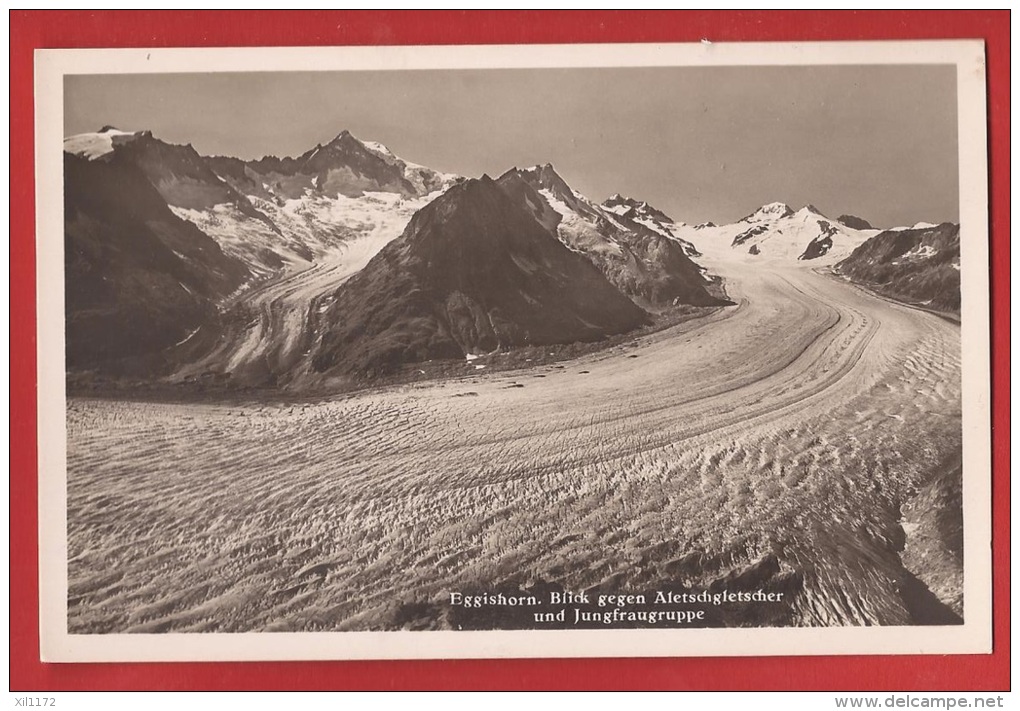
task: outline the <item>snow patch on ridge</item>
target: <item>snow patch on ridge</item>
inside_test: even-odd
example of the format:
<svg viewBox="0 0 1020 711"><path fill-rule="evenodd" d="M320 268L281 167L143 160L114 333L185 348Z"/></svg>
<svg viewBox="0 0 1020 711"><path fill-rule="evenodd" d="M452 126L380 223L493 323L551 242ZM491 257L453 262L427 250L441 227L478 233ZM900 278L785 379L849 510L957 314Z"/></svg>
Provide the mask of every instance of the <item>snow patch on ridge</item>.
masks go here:
<svg viewBox="0 0 1020 711"><path fill-rule="evenodd" d="M551 190L544 188L538 191L546 200L552 209L561 215L561 220L557 228L558 236L565 245L576 251L578 245L589 245L589 249L596 252L611 253L621 257L624 253L620 245L600 234L590 223L555 196Z"/></svg>
<svg viewBox="0 0 1020 711"><path fill-rule="evenodd" d="M115 143L122 143L129 142L139 137L140 133L122 131L110 128L100 132L79 134L64 139L63 146L64 152L83 157L90 161L100 159L114 152Z"/></svg>
<svg viewBox="0 0 1020 711"><path fill-rule="evenodd" d="M447 186L458 180L459 176L454 174L440 172L416 163L410 162L395 155L388 147L381 143L373 141L361 141L352 135L348 134L363 145L369 152L380 158L389 165L396 166L402 170L405 178L417 188L422 189L426 180L430 177L437 179Z"/></svg>

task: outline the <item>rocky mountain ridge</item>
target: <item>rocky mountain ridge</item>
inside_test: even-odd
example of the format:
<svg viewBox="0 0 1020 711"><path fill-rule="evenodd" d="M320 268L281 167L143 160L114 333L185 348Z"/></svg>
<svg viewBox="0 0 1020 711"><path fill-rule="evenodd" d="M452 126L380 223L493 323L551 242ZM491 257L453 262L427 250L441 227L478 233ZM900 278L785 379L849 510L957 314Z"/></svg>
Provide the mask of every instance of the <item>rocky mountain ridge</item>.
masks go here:
<svg viewBox="0 0 1020 711"><path fill-rule="evenodd" d="M149 202L160 202L161 219L185 230L215 258L212 262L232 279L203 283L178 282L203 299L200 307L166 298L166 288L156 287L135 297L189 315L165 331L168 335L96 351L84 361L105 368L130 353L158 359L164 372L188 379L211 374L254 384L287 382L317 367L378 369L379 358L354 359L359 365L340 365L337 354L358 351L347 347L321 350L341 340L329 330L356 319L354 303L343 295L348 284L374 284L379 293L358 292L364 301L392 300L397 311L408 305L386 279L429 281L455 272L448 250L471 253L477 269L487 262L473 251L482 243L496 249L510 238L503 227L475 216L473 233L458 232L462 245L442 252L443 260L413 259L415 265L427 264L436 274L375 268L363 279L352 279L401 233L416 214L466 179L403 160L380 143L358 140L347 130L294 158L267 157L256 160L200 156L193 146L165 143L146 131L128 132L106 127L101 131L65 139L65 160L87 171L108 170L137 183ZM533 314L513 299L518 314L500 326L510 289L503 278L488 281L497 294L485 294L483 282L457 296L477 324L466 330L456 307L441 319L445 345L421 349L414 335L396 349L406 357L463 357L465 350L548 342L556 332L556 342L593 340L647 323L647 309L659 310L681 305L722 305L718 284L693 260L699 253L667 215L645 203L620 197L603 207L575 192L549 164L473 182L469 194L490 196L484 203L504 216L513 212L509 223L534 242L536 228L550 241L537 250L544 256L520 272L520 256L503 266L523 283L545 284L542 288L521 287L521 298L544 306ZM68 342L69 354L125 320L100 314L72 332ZM114 213L133 214L135 193L98 181L106 206ZM97 285L84 279L68 303L68 320L93 298ZM132 247L141 251L181 246L163 227L152 242L135 241ZM120 267L114 261L96 261L89 268L103 283ZM577 283L592 291L587 298L609 310L600 316L581 304ZM168 281L177 271L171 259L160 267L168 272L142 281L156 285ZM72 203L84 192L78 180L68 179L68 198ZM336 318L336 303L352 303L350 319ZM458 220L472 209L464 205L460 210L432 212ZM68 239L82 240L69 209ZM98 241L108 239L105 226L92 235ZM576 259L595 268L596 280ZM79 256L67 273L82 269ZM566 250L571 267L566 267L559 246ZM432 216L430 231L443 232ZM556 329L534 321L546 318ZM504 199L517 208L508 212Z"/></svg>

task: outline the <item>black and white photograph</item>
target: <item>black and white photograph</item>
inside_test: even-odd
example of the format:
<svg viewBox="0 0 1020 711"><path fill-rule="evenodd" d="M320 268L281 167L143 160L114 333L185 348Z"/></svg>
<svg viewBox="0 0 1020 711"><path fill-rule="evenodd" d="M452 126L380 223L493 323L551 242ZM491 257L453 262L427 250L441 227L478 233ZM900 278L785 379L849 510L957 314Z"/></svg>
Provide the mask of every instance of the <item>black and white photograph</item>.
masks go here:
<svg viewBox="0 0 1020 711"><path fill-rule="evenodd" d="M248 50L40 52L39 109L40 397L52 407L41 421L44 647L54 660L978 652L990 646L987 223L982 52L980 42L809 45Z"/></svg>

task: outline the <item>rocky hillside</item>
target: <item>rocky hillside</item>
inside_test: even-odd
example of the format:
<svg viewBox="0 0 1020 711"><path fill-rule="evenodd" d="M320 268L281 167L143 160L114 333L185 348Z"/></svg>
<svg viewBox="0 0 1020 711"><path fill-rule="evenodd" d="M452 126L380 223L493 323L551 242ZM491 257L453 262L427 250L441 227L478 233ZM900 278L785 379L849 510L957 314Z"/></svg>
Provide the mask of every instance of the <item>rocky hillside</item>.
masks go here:
<svg viewBox="0 0 1020 711"><path fill-rule="evenodd" d="M158 363L140 364L139 358L150 356L189 337L200 325L216 322L216 304L250 278L244 264L224 253L218 244L194 225L176 216L139 167L122 159L103 160L65 152L65 284L66 352L68 368L103 367L114 372L158 368Z"/></svg>
<svg viewBox="0 0 1020 711"><path fill-rule="evenodd" d="M374 375L392 371L403 363L446 358L460 358L505 347L589 341L630 330L648 322L649 316L610 284L589 260L555 240L535 216L519 206L488 176L457 185L415 215L400 238L388 245L358 274L336 291L320 320L322 340L312 363L316 371Z"/></svg>
<svg viewBox="0 0 1020 711"><path fill-rule="evenodd" d="M512 169L498 178L497 183L520 207L528 211L551 234L572 250L583 254L619 289L643 305L651 308L678 304L709 305L725 303L711 293L712 281L692 259L698 253L690 242L679 238L674 232L677 226L662 213L647 205L616 196L610 199L608 207L597 205L572 189L550 164L526 169Z"/></svg>
<svg viewBox="0 0 1020 711"><path fill-rule="evenodd" d="M940 225L884 231L868 240L835 266L834 271L892 298L940 311L958 314L960 309L960 261L959 224L944 223Z"/></svg>

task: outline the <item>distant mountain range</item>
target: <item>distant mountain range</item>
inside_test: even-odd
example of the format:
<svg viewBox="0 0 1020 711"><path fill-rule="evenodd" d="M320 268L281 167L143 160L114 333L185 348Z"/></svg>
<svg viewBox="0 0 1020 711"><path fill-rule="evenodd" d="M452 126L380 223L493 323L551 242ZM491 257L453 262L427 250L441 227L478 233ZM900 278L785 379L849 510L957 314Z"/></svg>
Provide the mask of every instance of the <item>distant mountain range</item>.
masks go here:
<svg viewBox="0 0 1020 711"><path fill-rule="evenodd" d="M663 213L644 203L615 196L602 207L572 190L550 165L508 171L498 179L467 180L403 160L380 144L357 139L347 131L297 157L250 160L200 156L192 146L165 143L146 131L132 133L105 126L101 131L65 139L68 366L108 372L195 377L220 374L248 384L281 383L307 372L378 373L419 359L460 358L477 351L518 346L595 340L649 323L656 311L682 305L712 306L726 303L716 281L692 260L698 250L676 234L677 226Z"/></svg>
<svg viewBox="0 0 1020 711"><path fill-rule="evenodd" d="M829 219L811 204L796 211L786 204L777 202L767 204L737 222L734 226L701 227L702 234L723 232L727 237L736 230L731 239L731 246L753 255L786 260L816 260L827 255L830 259L846 254L879 231L865 226L867 222L859 218L844 215L838 220Z"/></svg>
<svg viewBox="0 0 1020 711"><path fill-rule="evenodd" d="M801 261L827 265L834 264L874 237L882 234L884 230L874 228L866 219L842 213L837 219L828 218L812 205L807 205L796 211L785 203L775 202L766 204L732 224L717 225L711 222L703 223L691 227L681 223L675 229L676 237L694 240L703 245L728 243L733 251L745 253L759 260ZM895 227L892 231L932 228L934 224L921 222L911 227Z"/></svg>
<svg viewBox="0 0 1020 711"><path fill-rule="evenodd" d="M960 266L959 225L951 223L936 224L921 222L909 227L895 227L887 230L877 229L860 217L844 214L833 221L810 204L796 211L784 203L776 202L767 204L733 224L720 226L711 223L678 227L676 235L697 241L706 247L711 244L728 244L734 255L741 254L748 260L795 262L832 268L833 272L891 298L920 307L949 314L958 314L960 306Z"/></svg>
<svg viewBox="0 0 1020 711"><path fill-rule="evenodd" d="M127 132L110 127L64 139L67 360L69 370L176 379L224 378L240 385L284 385L327 374L368 378L423 360L467 358L500 349L598 340L652 323L659 313L678 307L713 307L727 304L719 279L698 263L701 245L726 245L746 258L837 262L841 274L911 298L929 295L938 309L952 302L950 281L941 291L930 285L944 277L908 272L909 256L889 257L919 230L903 230L890 248L876 246L892 238L853 215L831 220L810 206L795 211L783 203L769 203L733 225L686 225L645 202L616 194L599 204L573 190L550 164L508 170L497 178L468 179L405 161L378 143L359 140L346 131L296 157L249 159L201 155L191 146L165 143L147 131ZM919 237L921 249L947 250L947 240Z"/></svg>

